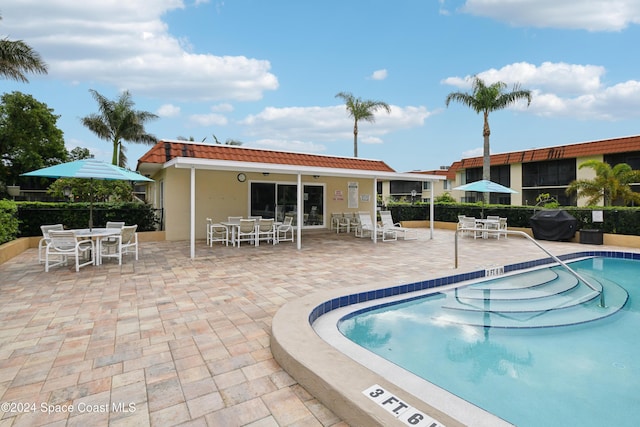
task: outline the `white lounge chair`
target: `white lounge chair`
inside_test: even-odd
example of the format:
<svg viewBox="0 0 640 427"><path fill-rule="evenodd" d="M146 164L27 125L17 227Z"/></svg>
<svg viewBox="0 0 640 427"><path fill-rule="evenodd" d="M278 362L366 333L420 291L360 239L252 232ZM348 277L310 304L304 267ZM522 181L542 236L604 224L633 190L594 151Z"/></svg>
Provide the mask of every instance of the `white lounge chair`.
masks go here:
<svg viewBox="0 0 640 427"><path fill-rule="evenodd" d="M370 236L373 240L374 232L375 231L377 237L382 238L383 242L389 241L393 241L397 240L397 232L393 229L387 229L383 227L375 227L372 221L371 216L369 212L358 212L359 222L360 220L360 225L356 231L356 237L361 237Z"/></svg>
<svg viewBox="0 0 640 427"><path fill-rule="evenodd" d="M416 240L418 237L418 230L414 229L403 227L398 223L394 223L391 212L389 211L380 211L380 215L383 226L383 228L395 230L399 237L401 237L405 240Z"/></svg>

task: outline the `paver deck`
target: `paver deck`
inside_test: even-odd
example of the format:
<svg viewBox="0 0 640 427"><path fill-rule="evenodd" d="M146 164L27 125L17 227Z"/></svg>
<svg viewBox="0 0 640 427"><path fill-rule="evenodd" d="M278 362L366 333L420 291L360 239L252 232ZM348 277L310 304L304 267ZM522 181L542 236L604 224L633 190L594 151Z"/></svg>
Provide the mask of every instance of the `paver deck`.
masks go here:
<svg viewBox="0 0 640 427"><path fill-rule="evenodd" d="M208 248L202 240L197 243L195 260L190 259L188 242L142 242L139 262L128 256L121 267L111 260L98 267L89 266L76 273L72 267L54 268L47 274L37 260L37 249L30 249L0 266L0 426L173 426L347 426L275 363L269 348L271 318L285 302L316 291L358 285L394 285L448 275L493 264L502 264L546 257L534 245L521 238L493 240L460 239L459 269L453 270L454 232L438 229L430 240L428 230L420 229L418 240L373 243L368 239L326 232L304 232L302 251L291 244ZM543 242L554 255L585 250L632 250L628 249L555 242Z"/></svg>

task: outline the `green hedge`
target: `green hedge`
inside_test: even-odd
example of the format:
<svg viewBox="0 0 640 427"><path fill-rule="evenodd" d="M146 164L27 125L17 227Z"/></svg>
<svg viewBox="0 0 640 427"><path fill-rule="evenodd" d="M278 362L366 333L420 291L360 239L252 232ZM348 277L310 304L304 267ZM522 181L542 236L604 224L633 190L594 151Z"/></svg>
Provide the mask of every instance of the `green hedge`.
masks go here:
<svg viewBox="0 0 640 427"><path fill-rule="evenodd" d="M19 223L17 213L17 206L15 202L7 200L0 200L0 245L15 239L18 235L19 231Z"/></svg>
<svg viewBox="0 0 640 427"><path fill-rule="evenodd" d="M17 202L18 207L17 216L20 222L19 237L36 236L41 235L40 225L62 223L68 229L88 228L89 220L89 203L76 202L72 203L62 202L58 203L36 202ZM106 202L93 203L93 227L104 227L107 221L123 221L127 224L138 224L138 231L153 231L157 229L159 221L152 206L146 204L130 202L120 202L116 203Z"/></svg>
<svg viewBox="0 0 640 427"><path fill-rule="evenodd" d="M577 219L577 229L599 229L606 233L628 235L640 235L640 208L634 207L575 207L569 206L558 208L566 211ZM479 218L483 216L494 215L508 218L508 226L530 228L530 218L541 209L527 206L495 205L483 205L475 203L436 203L434 207L435 221L448 222L458 222L458 215L464 215ZM389 204L386 208L392 211L394 221L429 220L429 204L420 203L415 205L405 204ZM592 223L592 210L603 211L603 223Z"/></svg>

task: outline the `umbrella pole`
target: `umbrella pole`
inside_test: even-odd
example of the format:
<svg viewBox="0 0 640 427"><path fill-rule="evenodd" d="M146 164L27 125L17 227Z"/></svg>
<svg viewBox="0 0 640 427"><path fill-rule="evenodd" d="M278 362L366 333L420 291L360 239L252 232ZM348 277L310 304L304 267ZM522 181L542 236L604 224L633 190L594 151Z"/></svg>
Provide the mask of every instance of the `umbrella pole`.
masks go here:
<svg viewBox="0 0 640 427"><path fill-rule="evenodd" d="M90 205L89 226L89 230L92 231L93 225L93 206L94 190L93 186L94 186L93 182L93 178L91 178L90 181Z"/></svg>

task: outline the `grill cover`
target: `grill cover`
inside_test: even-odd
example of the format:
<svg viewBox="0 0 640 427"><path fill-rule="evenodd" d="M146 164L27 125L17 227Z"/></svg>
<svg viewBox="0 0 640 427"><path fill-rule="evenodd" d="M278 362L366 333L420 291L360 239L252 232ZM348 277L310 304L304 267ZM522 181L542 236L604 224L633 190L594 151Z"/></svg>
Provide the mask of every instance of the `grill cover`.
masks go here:
<svg viewBox="0 0 640 427"><path fill-rule="evenodd" d="M557 241L568 240L574 237L576 231L577 223L577 219L565 211L561 210L543 210L534 214L530 219L531 226L535 239Z"/></svg>

